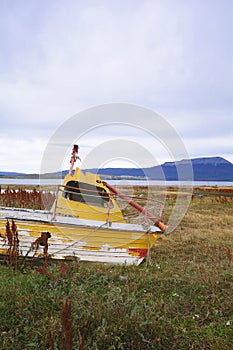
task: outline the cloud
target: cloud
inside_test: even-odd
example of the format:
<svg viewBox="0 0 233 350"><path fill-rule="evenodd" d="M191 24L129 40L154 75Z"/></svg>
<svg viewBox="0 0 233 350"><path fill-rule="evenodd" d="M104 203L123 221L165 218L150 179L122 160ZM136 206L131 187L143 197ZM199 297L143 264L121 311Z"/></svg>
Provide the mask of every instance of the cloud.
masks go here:
<svg viewBox="0 0 233 350"><path fill-rule="evenodd" d="M1 161L1 171L15 171L25 173L40 173L40 166L42 155L46 145L45 141L42 139L34 138L30 140L22 139L9 138L5 137L5 138L1 137L0 142L0 147L1 151L0 155Z"/></svg>
<svg viewBox="0 0 233 350"><path fill-rule="evenodd" d="M219 33L228 28L227 21L223 20L216 12L211 13L213 20L206 22L209 15L209 9L207 5L189 7L183 2L175 7L169 2L153 2L137 3L137 6L125 8L120 2L119 7L94 3L80 9L80 3L69 1L66 5L59 2L46 9L44 14L40 11L36 23L43 23L34 26L31 34L31 21L28 20L30 12L36 11L32 6L26 11L28 15L21 15L15 25L15 30L20 29L17 36L21 45L17 46L16 54L20 54L21 59L12 61L15 82L14 86L23 97L33 101L34 95L38 95L38 99L45 103L53 102L58 95L61 103L69 98L71 101L79 99L90 105L108 100L122 99L126 102L136 102L124 99L132 99L135 93L138 100L140 93L143 100L146 96L153 97L157 104L181 104L184 99L186 104L202 102L197 100L207 100L208 94L215 91L219 91L220 87L212 84L222 82L227 79L231 82L227 70L230 66L230 59L226 55L226 44L229 53L233 46L221 39ZM205 98L201 91L204 87L206 94ZM25 24L21 22L26 16L27 20ZM10 41L9 45L14 47L14 43ZM202 36L206 37L204 41L200 40ZM34 39L34 45L28 49ZM213 38L218 38L217 44ZM185 11L185 17L181 11ZM32 91L30 95L30 86Z"/></svg>
<svg viewBox="0 0 233 350"><path fill-rule="evenodd" d="M224 136L228 139L233 137L233 128L232 113L232 109L228 108L217 109L212 108L196 109L197 108L189 110L181 109L177 110L171 109L166 111L166 115L170 116L170 120L177 124L176 128L179 133L181 137L192 138L197 138L195 139L214 137Z"/></svg>
<svg viewBox="0 0 233 350"><path fill-rule="evenodd" d="M30 143L32 139L41 140L44 145L60 125L66 121L69 117L86 108L103 103L122 102L145 106L164 115L187 143L190 155L208 153L215 154L224 148L226 154L230 154L231 137L232 133L233 91L232 87L233 77L233 44L231 39L232 27L231 13L233 6L231 1L224 1L220 4L210 1L203 2L143 1L120 1L116 3L104 1L100 3L95 1L79 2L70 0L65 2L60 0L48 2L34 2L22 1L14 3L6 2L1 5L2 20L0 25L1 33L0 47L1 71L0 95L1 136L9 146L11 142L9 135L20 142ZM207 144L216 137L222 140L224 147L217 146L210 149ZM230 148L227 153L227 142ZM108 134L114 134L114 130Z"/></svg>

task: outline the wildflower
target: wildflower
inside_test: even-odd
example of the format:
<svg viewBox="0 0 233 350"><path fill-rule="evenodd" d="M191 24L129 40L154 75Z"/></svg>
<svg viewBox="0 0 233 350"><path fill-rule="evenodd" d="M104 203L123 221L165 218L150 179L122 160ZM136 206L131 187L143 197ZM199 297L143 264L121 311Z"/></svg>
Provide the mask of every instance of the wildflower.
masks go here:
<svg viewBox="0 0 233 350"><path fill-rule="evenodd" d="M199 319L200 316L197 314L196 313L193 317L193 319Z"/></svg>

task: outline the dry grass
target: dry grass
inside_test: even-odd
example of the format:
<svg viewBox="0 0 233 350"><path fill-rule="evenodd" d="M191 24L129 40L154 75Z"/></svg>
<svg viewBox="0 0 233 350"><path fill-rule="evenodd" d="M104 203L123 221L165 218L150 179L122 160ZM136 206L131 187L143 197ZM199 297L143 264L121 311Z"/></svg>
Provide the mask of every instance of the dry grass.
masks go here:
<svg viewBox="0 0 233 350"><path fill-rule="evenodd" d="M40 191L35 188L30 189L26 189L23 187L16 188L7 186L5 189L0 186L0 206L11 207L22 208L37 209L42 210L46 209L50 209L55 199L55 194L49 191L44 190Z"/></svg>
<svg viewBox="0 0 233 350"><path fill-rule="evenodd" d="M232 297L233 281L232 261L233 241L233 208L232 191L225 192L220 189L201 189L194 190L194 195L187 213L178 227L172 234L162 236L157 245L151 252L151 265L142 264L138 267L116 266L101 264L82 263L72 262L48 266L49 275L40 274L34 269L25 268L23 272L4 266L0 267L0 348L4 350L33 349L62 349L62 339L67 339L67 344L72 342L73 349L149 349L195 349L228 350L232 349L233 320L233 301ZM166 203L165 211L171 211L176 194L172 188L168 193L169 199ZM66 329L62 322L66 317L70 326ZM70 303L64 311L64 306L67 301ZM62 315L62 309L66 314Z"/></svg>

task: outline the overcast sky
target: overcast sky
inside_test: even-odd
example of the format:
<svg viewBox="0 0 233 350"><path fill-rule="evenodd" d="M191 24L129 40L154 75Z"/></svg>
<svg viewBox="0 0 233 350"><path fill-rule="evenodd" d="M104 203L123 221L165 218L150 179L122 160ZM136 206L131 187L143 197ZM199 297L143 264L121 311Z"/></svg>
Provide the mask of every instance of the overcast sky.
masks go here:
<svg viewBox="0 0 233 350"><path fill-rule="evenodd" d="M180 0L126 1L30 0L0 0L0 114L1 118L0 141L0 171L39 172L44 151L56 131L74 115L88 108L109 103L127 103L144 107L161 115L177 133L182 140L190 157L221 156L233 163L233 0ZM135 128L123 128L122 124L118 128L109 126L88 131L81 138L77 129L77 142L81 142L80 155L83 159L96 147L105 142L124 138L145 146L155 157L158 162L170 161L168 154L151 142L148 133L136 132ZM120 166L120 159L116 157L115 165ZM115 163L108 159L105 165ZM126 166L123 158L122 166ZM71 145L67 144L68 151Z"/></svg>

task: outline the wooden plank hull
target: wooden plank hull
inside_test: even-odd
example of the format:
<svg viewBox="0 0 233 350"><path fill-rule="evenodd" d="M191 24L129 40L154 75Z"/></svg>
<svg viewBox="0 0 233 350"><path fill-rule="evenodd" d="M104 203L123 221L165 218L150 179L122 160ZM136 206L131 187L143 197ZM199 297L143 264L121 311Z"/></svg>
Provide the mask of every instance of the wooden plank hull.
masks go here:
<svg viewBox="0 0 233 350"><path fill-rule="evenodd" d="M48 240L48 253L51 258L58 259L78 258L82 261L89 261L113 263L124 264L134 264L139 265L148 254L148 250L154 245L161 232L149 233L142 230L135 230L133 225L125 225L128 229L124 229L124 224L118 225L114 227L109 227L106 223L102 223L98 226L89 224L85 226L82 222L80 225L66 223L52 222L47 222L40 220L20 220L14 217L14 221L17 227L19 242L19 255L31 257L44 255L44 247L39 245L37 250L30 250L34 241L41 236L41 232L48 232L52 235ZM8 254L8 247L4 238L5 233L6 219L0 219L0 231L1 235L0 242L0 254Z"/></svg>

